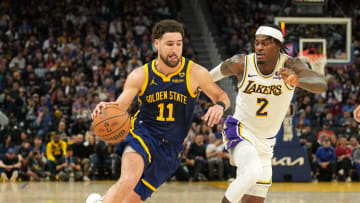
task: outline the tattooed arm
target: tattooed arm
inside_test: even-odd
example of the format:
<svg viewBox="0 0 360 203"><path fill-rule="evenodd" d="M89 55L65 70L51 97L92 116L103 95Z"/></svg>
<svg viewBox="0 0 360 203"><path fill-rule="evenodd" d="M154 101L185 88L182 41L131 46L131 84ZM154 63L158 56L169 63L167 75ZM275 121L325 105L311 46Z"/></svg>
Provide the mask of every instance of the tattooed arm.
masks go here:
<svg viewBox="0 0 360 203"><path fill-rule="evenodd" d="M239 54L233 56L232 57L227 59L221 63L216 67L211 70L210 73L212 77L213 80L216 81L228 76L234 75L237 76L238 81L241 81L244 70L245 55Z"/></svg>
<svg viewBox="0 0 360 203"><path fill-rule="evenodd" d="M309 69L306 64L303 63L300 59L296 58L289 58L285 63L284 68L282 68L279 72L279 73L286 83L290 84L290 85L299 87L313 93L319 93L327 91L327 84L323 76L318 73L314 71Z"/></svg>

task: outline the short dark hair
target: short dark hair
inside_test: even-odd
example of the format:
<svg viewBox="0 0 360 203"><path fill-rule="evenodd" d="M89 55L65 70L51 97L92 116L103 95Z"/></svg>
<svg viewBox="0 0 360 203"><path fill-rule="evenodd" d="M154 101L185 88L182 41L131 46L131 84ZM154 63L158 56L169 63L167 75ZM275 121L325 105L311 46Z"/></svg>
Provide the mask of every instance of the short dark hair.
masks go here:
<svg viewBox="0 0 360 203"><path fill-rule="evenodd" d="M168 32L179 32L184 38L184 32L183 25L177 21L176 20L172 20L166 19L167 20L162 20L156 23L152 31L152 36L153 40L157 39L161 39L163 35L164 34Z"/></svg>

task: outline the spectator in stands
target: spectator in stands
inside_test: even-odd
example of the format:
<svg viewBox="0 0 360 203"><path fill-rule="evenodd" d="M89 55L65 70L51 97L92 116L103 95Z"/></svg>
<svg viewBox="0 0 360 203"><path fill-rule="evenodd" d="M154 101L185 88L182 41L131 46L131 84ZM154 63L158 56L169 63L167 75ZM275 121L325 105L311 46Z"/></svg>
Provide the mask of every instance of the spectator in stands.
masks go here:
<svg viewBox="0 0 360 203"><path fill-rule="evenodd" d="M50 177L50 172L48 171L46 171L46 165L47 161L44 155L43 156L39 148L35 147L32 152L30 152L27 171L27 176L29 176L31 181L33 179L37 181L40 181L41 179Z"/></svg>
<svg viewBox="0 0 360 203"><path fill-rule="evenodd" d="M321 143L321 139L323 136L327 136L329 139L332 135L336 135L335 134L330 128L329 130L330 125L329 122L324 121L323 126L323 128L318 132L317 139L319 143Z"/></svg>
<svg viewBox="0 0 360 203"><path fill-rule="evenodd" d="M8 150L10 148L14 147L14 145L12 141L11 140L11 135L7 134L9 135L4 136L3 141L4 142L0 143L0 156L2 155L6 155L5 154Z"/></svg>
<svg viewBox="0 0 360 203"><path fill-rule="evenodd" d="M315 114L315 115L319 117L324 110L326 106L326 104L324 102L324 98L321 96L320 95L313 107L313 111Z"/></svg>
<svg viewBox="0 0 360 203"><path fill-rule="evenodd" d="M42 138L39 136L35 136L34 139L34 144L33 148L38 148L40 152L41 155L45 157L46 149L46 144L44 144Z"/></svg>
<svg viewBox="0 0 360 203"><path fill-rule="evenodd" d="M206 154L206 148L204 144L204 135L199 133L196 137L195 142L190 145L187 158L186 161L189 167L192 174L193 181L206 180L206 178L204 175L205 169L207 165Z"/></svg>
<svg viewBox="0 0 360 203"><path fill-rule="evenodd" d="M65 120L62 120L58 123L57 134L59 134L62 140L66 142L69 140L69 136L68 129L66 126L66 124Z"/></svg>
<svg viewBox="0 0 360 203"><path fill-rule="evenodd" d="M91 174L93 179L99 180L100 179L110 178L111 175L115 175L112 170L115 164L113 166L112 163L112 159L111 155L115 149L111 149L112 147L102 141L97 141L95 149L95 153L91 156L90 167Z"/></svg>
<svg viewBox="0 0 360 203"><path fill-rule="evenodd" d="M88 181L89 179L89 175L90 161L89 157L90 157L89 145L85 146L84 141L84 137L82 134L78 134L77 136L76 134L76 138L71 146L73 150L73 153L74 157L78 157L79 159L79 163L81 164L83 171L83 175L84 173L83 179L84 181Z"/></svg>
<svg viewBox="0 0 360 203"><path fill-rule="evenodd" d="M338 178L343 181L346 180L347 182L351 182L351 180L350 173L349 173L352 166L352 152L351 148L347 146L347 141L346 137L340 137L339 141L339 145L335 148L336 153L337 163Z"/></svg>
<svg viewBox="0 0 360 203"><path fill-rule="evenodd" d="M357 178L360 179L360 150L359 139L357 137L353 136L350 139L350 144L352 148L353 154L353 160L355 171L356 169Z"/></svg>
<svg viewBox="0 0 360 203"><path fill-rule="evenodd" d="M344 111L342 116L339 118L339 122L338 122L340 126L344 126L347 125L347 121L350 125L353 120L353 118L351 116L351 112L347 111Z"/></svg>
<svg viewBox="0 0 360 203"><path fill-rule="evenodd" d="M326 181L335 180L336 178L336 153L333 147L330 146L330 142L328 137L323 135L322 140L322 146L317 149L316 154L316 159L318 175L317 178L321 181Z"/></svg>
<svg viewBox="0 0 360 203"><path fill-rule="evenodd" d="M25 139L19 147L15 148L16 154L18 154L19 160L20 158L21 164L22 166L19 174L23 179L27 179L27 175L26 174L28 168L30 157L31 159L30 154L32 149L31 148L31 144L30 140L26 139Z"/></svg>
<svg viewBox="0 0 360 203"><path fill-rule="evenodd" d="M81 180L83 176L83 174L79 158L73 156L73 150L71 145L67 147L66 151L67 151L65 156L62 156L62 157L59 161L57 166L56 167L57 172L58 170L59 180L64 181L72 181Z"/></svg>
<svg viewBox="0 0 360 203"><path fill-rule="evenodd" d="M51 180L55 180L55 177L58 173L59 169L58 168L58 164L59 166L61 160L66 154L67 143L62 140L60 134L56 134L56 132L52 140L47 144L46 151L46 155L49 162L49 167L51 174Z"/></svg>
<svg viewBox="0 0 360 203"><path fill-rule="evenodd" d="M360 135L360 129L359 125L356 121L352 121L351 124L350 130L351 128L350 134Z"/></svg>
<svg viewBox="0 0 360 203"><path fill-rule="evenodd" d="M305 123L304 119L299 119L297 123L295 128L296 134L299 138L305 131L305 129L307 125Z"/></svg>
<svg viewBox="0 0 360 203"><path fill-rule="evenodd" d="M11 183L16 181L19 174L19 171L21 167L21 163L19 158L17 154L15 154L15 152L14 148L8 148L8 149L5 155L1 157L0 158L0 171L1 177L3 182L7 182L10 178Z"/></svg>
<svg viewBox="0 0 360 203"><path fill-rule="evenodd" d="M330 142L331 146L335 149L338 145L339 139L338 141L338 137L334 134L333 133L330 137Z"/></svg>
<svg viewBox="0 0 360 203"><path fill-rule="evenodd" d="M220 137L218 140L212 132L209 136L209 142L206 147L206 156L208 164L208 174L209 180L214 180L215 174L215 169L217 172L218 180L222 180L223 179L224 167L222 156L224 145L222 144L222 140Z"/></svg>
<svg viewBox="0 0 360 203"><path fill-rule="evenodd" d="M51 118L48 110L43 108L44 107L40 107L38 110L37 117L34 121L32 125L33 129L37 131L36 135L38 135L42 137L42 139L45 139L51 125Z"/></svg>

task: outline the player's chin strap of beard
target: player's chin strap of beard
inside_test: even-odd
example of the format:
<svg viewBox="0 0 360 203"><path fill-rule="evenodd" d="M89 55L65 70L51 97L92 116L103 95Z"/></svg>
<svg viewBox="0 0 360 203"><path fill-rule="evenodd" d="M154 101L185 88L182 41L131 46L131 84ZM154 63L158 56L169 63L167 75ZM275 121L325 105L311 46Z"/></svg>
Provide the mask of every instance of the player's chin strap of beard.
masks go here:
<svg viewBox="0 0 360 203"><path fill-rule="evenodd" d="M282 43L284 42L284 40L282 32L277 29L267 26L260 26L257 30L255 34L256 35L265 35L270 36L278 40Z"/></svg>

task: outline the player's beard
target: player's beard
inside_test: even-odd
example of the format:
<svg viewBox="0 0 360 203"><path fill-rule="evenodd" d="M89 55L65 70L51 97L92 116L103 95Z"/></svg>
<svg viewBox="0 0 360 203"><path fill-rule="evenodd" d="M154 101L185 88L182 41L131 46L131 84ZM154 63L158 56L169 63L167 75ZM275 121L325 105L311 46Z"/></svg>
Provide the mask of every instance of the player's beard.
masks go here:
<svg viewBox="0 0 360 203"><path fill-rule="evenodd" d="M173 68L177 67L177 65L178 65L180 61L180 56L179 58L176 54L170 55L171 56L175 56L173 55L177 56L177 58L176 62L172 62L168 60L169 55L168 57L167 55L167 57L163 57L161 53L160 56L161 59L168 67Z"/></svg>

